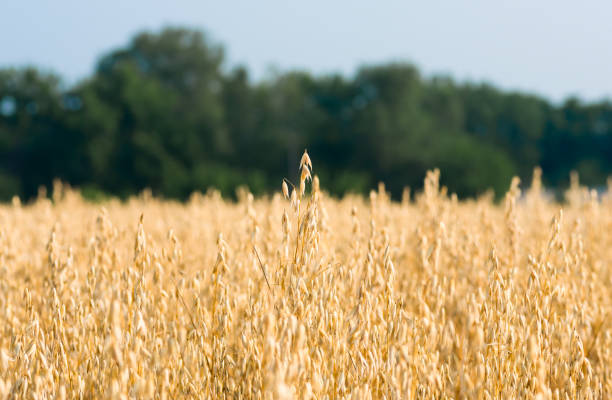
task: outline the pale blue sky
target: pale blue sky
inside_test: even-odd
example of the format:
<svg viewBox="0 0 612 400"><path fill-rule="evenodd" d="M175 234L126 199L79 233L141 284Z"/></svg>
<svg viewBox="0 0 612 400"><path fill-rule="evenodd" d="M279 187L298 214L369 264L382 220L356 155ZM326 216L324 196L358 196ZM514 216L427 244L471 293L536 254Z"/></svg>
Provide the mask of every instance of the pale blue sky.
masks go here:
<svg viewBox="0 0 612 400"><path fill-rule="evenodd" d="M459 80L488 81L502 88L531 91L557 101L574 94L585 100L612 98L612 0L519 0L413 1L253 0L249 1L145 0L0 0L0 67L33 64L58 73L73 82L91 73L98 57L105 52L127 43L132 34L143 29L158 29L169 24L203 28L216 41L225 45L229 65L245 64L258 80L274 67L282 71L297 68L319 73L332 72L353 73L358 65L404 60L414 62L425 74L446 73Z"/></svg>

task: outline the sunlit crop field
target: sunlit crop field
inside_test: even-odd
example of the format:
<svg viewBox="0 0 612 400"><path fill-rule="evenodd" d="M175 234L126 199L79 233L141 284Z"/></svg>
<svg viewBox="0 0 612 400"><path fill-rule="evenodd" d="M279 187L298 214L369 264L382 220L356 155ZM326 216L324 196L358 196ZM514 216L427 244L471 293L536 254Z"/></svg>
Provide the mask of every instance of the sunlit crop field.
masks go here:
<svg viewBox="0 0 612 400"><path fill-rule="evenodd" d="M156 200L145 194L125 202L86 203L73 191L58 185L50 198L23 205L17 200L0 208L0 398L131 398L154 399L193 398L315 399L510 398L609 398L612 394L612 199L574 185L561 205L543 197L538 176L521 193L516 180L498 205L488 197L462 202L439 186L436 171L426 176L424 192L411 196L407 190L403 202L392 202L382 186L367 198L352 196L334 200L324 193L325 183L310 179L311 165L303 158L301 188L279 183L279 194L256 199L243 189L237 202L225 201L214 192L194 196L186 203Z"/></svg>

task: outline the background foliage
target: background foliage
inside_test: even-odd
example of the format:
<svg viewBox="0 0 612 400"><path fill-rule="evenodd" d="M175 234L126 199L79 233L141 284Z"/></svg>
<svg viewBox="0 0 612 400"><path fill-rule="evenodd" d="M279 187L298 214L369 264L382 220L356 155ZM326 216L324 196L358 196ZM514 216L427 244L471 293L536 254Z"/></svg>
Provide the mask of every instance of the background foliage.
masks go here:
<svg viewBox="0 0 612 400"><path fill-rule="evenodd" d="M413 65L398 63L363 67L351 78L338 75L315 76L300 71L283 72L260 82L252 82L245 67L227 68L222 47L209 41L202 32L180 28L168 28L160 32L137 34L128 45L102 56L92 76L71 87L65 87L58 76L34 68L0 69L0 198L6 200L16 193L28 199L36 194L40 185L50 186L55 177L83 188L85 193L108 193L124 197L150 187L155 194L184 200L190 193L214 186L231 196L237 186L247 184L255 194L278 188L281 177L295 177L296 156L307 147L325 187L337 194L366 191L382 180L394 196L399 196L404 186L419 187L427 169L438 167L442 170L442 183L461 196L473 196L491 188L499 195L506 190L513 174L528 179L534 166L541 165L545 183L555 188L566 186L571 169L578 171L584 184L601 185L612 171L612 104L608 101L584 104L573 98L558 106L534 95L504 92L486 84L458 83L447 77L424 78Z"/></svg>

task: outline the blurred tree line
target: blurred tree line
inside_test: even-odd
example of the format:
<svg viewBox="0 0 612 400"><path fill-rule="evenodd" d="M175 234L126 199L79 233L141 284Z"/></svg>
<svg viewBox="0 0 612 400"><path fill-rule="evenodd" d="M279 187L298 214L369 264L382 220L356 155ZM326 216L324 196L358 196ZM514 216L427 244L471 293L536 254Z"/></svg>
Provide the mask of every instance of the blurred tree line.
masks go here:
<svg viewBox="0 0 612 400"><path fill-rule="evenodd" d="M94 75L72 87L64 88L59 77L33 68L0 69L0 199L6 200L16 193L27 198L35 195L40 185L48 186L57 177L90 193L109 193L124 197L150 187L155 194L180 199L213 186L230 196L238 185L247 184L255 194L278 188L283 177L295 178L299 154L307 147L324 187L337 195L349 191L364 192L382 180L397 197L404 186L419 187L428 168L440 167L443 184L461 196L475 195L491 188L499 195L505 191L513 174L528 179L534 166L541 165L546 185L563 187L572 169L578 171L584 184L601 185L612 170L612 104L608 102L584 104L573 98L556 107L542 98L526 94L503 92L487 84L457 83L446 77L425 78L409 63L362 67L353 78L336 75L314 76L305 72L286 72L259 82L252 82L245 67L226 70L223 49L198 31L171 27L159 32L138 34L127 46L108 53L99 60Z"/></svg>

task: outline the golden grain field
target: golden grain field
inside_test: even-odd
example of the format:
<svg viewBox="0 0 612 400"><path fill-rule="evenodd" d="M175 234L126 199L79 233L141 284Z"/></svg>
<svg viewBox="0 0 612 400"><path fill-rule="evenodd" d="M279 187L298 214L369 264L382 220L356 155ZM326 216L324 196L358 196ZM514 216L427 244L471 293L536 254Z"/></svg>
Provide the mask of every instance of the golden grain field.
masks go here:
<svg viewBox="0 0 612 400"><path fill-rule="evenodd" d="M259 199L242 190L238 202L224 201L216 192L194 196L186 203L156 200L145 194L124 203L114 200L99 204L85 203L76 192L57 184L52 197L23 205L17 200L0 207L0 398L40 399L105 398L169 399L182 398L241 399L442 399L596 399L612 397L612 197L600 196L574 184L562 205L544 197L537 170L532 184L521 194L516 179L499 205L486 196L473 201L459 201L439 186L438 172L428 173L423 193L393 203L382 186L367 199L357 196L331 199L311 176L310 160L303 158L301 185L279 184L279 194Z"/></svg>

